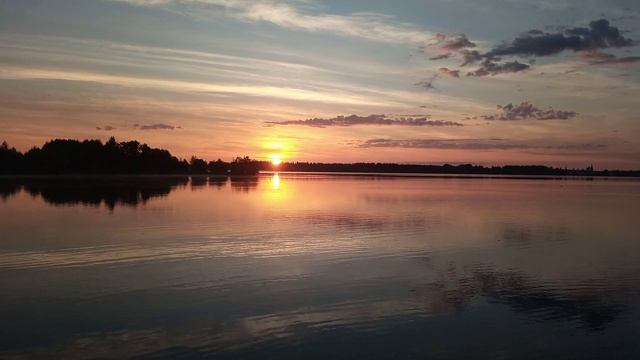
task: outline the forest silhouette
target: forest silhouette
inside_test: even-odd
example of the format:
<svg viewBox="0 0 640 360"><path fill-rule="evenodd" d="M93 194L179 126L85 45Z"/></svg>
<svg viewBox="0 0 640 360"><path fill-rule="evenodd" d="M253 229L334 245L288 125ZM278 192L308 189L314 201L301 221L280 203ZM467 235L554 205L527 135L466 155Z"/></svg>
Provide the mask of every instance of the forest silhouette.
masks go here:
<svg viewBox="0 0 640 360"><path fill-rule="evenodd" d="M45 175L66 174L215 174L254 175L260 171L260 162L254 161L247 157L238 157L230 162L225 162L220 159L208 162L194 156L189 161L175 157L168 150L153 148L137 141L117 142L112 136L107 142L103 143L99 140L79 140L58 139L47 142L40 148L35 147L23 153L11 148L4 141L0 147L0 174L41 174Z"/></svg>
<svg viewBox="0 0 640 360"><path fill-rule="evenodd" d="M51 175L74 174L204 174L242 176L255 175L262 171L329 172L358 173L402 173L464 175L504 175L587 176L610 176L633 177L640 176L640 170L594 170L593 165L580 169L559 168L540 165L524 165L486 166L469 164L453 165L446 164L442 165L406 164L388 163L337 163L285 162L276 166L267 161L254 160L247 156L238 157L228 162L218 159L210 162L192 155L189 161L172 155L168 150L150 147L137 141L117 142L112 136L105 144L99 140L83 140L57 139L46 142L41 148L35 147L23 153L11 147L4 141L0 146L0 174L9 175Z"/></svg>

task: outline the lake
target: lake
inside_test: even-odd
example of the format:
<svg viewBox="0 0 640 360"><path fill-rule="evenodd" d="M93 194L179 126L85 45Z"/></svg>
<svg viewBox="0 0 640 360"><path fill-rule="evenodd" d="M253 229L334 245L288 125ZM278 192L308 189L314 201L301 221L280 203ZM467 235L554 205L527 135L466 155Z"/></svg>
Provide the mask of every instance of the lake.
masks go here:
<svg viewBox="0 0 640 360"><path fill-rule="evenodd" d="M0 358L118 359L265 358L327 359L350 358L375 359L404 358L455 359L639 359L640 349L640 181L629 179L538 179L284 174L263 174L256 178L180 177L40 178L0 179Z"/></svg>

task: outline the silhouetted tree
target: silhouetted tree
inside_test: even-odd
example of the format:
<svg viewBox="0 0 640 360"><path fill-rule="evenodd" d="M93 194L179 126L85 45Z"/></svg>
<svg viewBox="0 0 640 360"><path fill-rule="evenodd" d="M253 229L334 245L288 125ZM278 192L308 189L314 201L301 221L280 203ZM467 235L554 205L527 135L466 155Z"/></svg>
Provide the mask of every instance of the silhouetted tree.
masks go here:
<svg viewBox="0 0 640 360"><path fill-rule="evenodd" d="M213 161L209 162L208 167L208 172L212 174L226 175L228 173L229 169L229 164L225 162L220 159L215 160L217 161Z"/></svg>
<svg viewBox="0 0 640 360"><path fill-rule="evenodd" d="M0 173L51 174L140 174L151 173L158 174L189 173L189 163L172 156L167 150L150 148L148 145L133 141L119 143L112 137L104 144L98 140L86 140L82 141L58 139L47 142L40 148L34 147L23 155L7 146L3 146L0 150Z"/></svg>
<svg viewBox="0 0 640 360"><path fill-rule="evenodd" d="M0 174L9 174L14 173L21 172L23 164L23 154L19 152L14 148L9 148L8 144L4 140L0 146Z"/></svg>
<svg viewBox="0 0 640 360"><path fill-rule="evenodd" d="M229 173L236 175L254 175L258 174L261 168L262 163L251 159L247 156L243 157L236 157L229 165Z"/></svg>
<svg viewBox="0 0 640 360"><path fill-rule="evenodd" d="M207 162L194 156L192 156L190 162L190 172L194 174L203 174L207 173Z"/></svg>

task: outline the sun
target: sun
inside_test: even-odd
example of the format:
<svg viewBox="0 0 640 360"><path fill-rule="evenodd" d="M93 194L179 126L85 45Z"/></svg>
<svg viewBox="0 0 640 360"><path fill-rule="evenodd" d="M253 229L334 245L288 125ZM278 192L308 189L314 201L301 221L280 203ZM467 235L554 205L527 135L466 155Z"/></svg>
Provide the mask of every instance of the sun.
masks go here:
<svg viewBox="0 0 640 360"><path fill-rule="evenodd" d="M277 154L273 154L271 157L271 163L276 166L281 164L282 163L282 159L281 155Z"/></svg>

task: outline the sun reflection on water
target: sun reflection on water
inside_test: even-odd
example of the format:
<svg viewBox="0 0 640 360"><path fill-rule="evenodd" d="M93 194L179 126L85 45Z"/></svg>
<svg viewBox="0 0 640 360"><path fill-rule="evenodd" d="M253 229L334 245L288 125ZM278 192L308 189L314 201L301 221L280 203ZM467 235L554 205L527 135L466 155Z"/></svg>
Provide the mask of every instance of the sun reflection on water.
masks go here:
<svg viewBox="0 0 640 360"><path fill-rule="evenodd" d="M270 179L272 189L277 190L281 189L280 188L280 177L278 173L276 173L271 177L271 181Z"/></svg>
<svg viewBox="0 0 640 360"><path fill-rule="evenodd" d="M266 201L270 203L280 203L287 202L289 197L291 196L290 191L292 189L286 189L286 181L282 179L278 173L273 173L268 179L263 189L262 193Z"/></svg>

